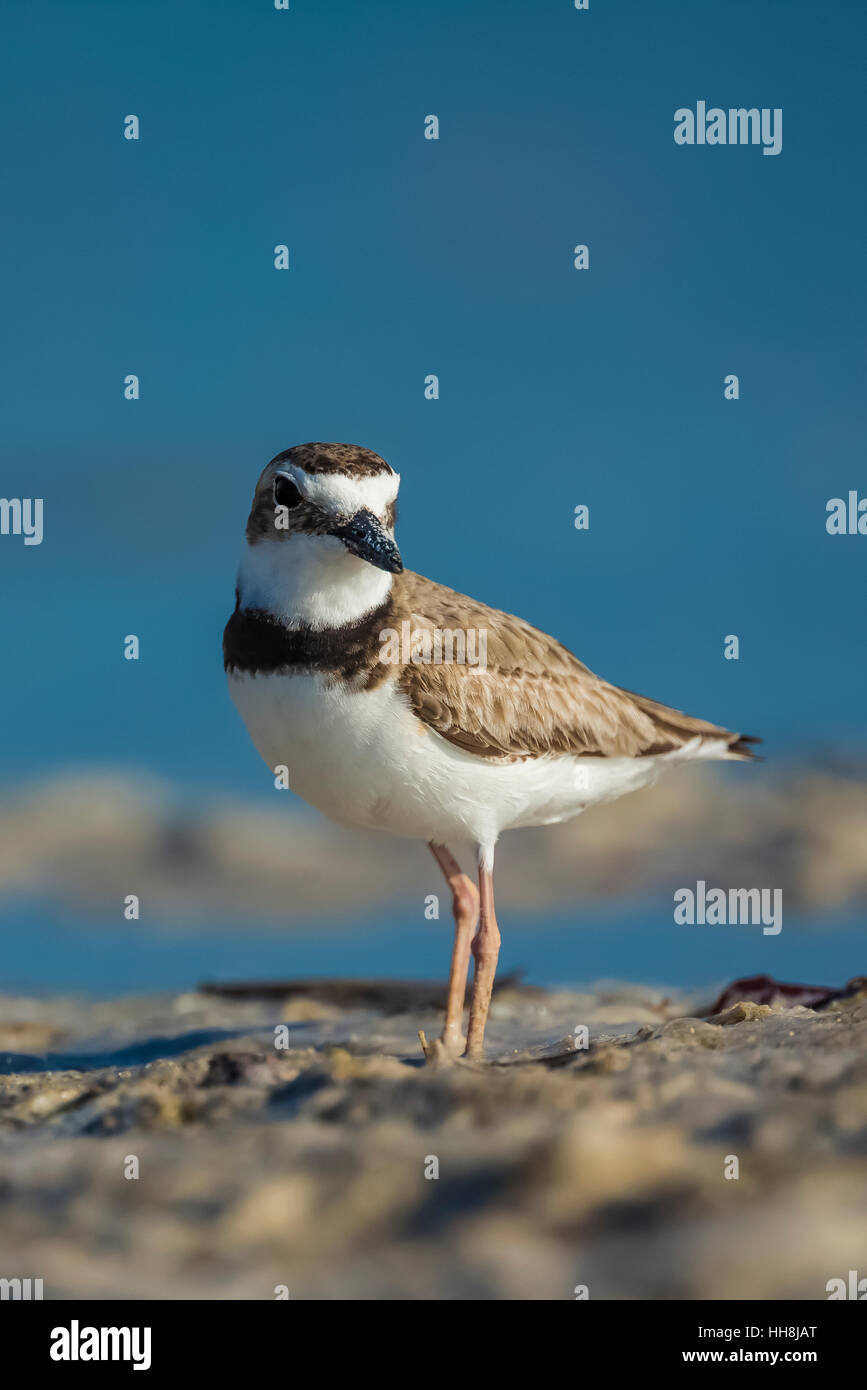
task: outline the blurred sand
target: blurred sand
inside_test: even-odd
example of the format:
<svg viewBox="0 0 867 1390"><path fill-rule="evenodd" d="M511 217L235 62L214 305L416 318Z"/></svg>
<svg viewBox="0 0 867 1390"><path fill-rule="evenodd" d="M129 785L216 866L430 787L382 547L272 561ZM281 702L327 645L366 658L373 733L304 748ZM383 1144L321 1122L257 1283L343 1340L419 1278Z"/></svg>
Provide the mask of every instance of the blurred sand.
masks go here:
<svg viewBox="0 0 867 1390"><path fill-rule="evenodd" d="M441 875L425 845L341 828L301 810L295 800L276 790L267 807L209 796L196 801L140 772L63 775L7 791L0 801L0 903L33 900L116 926L120 904L134 883L151 922L199 924L208 931L221 919L279 925L281 932L335 915L358 915L388 903L416 902L421 913L426 895L444 893ZM563 825L510 833L497 867L497 901L502 912L536 913L574 903L578 892L585 903L637 894L670 900L673 889L701 878L723 888L762 885L782 889L787 911L832 910L867 901L867 782L862 765L847 770L761 767L681 769L659 783Z"/></svg>
<svg viewBox="0 0 867 1390"><path fill-rule="evenodd" d="M101 1002L0 1000L0 1276L43 1277L46 1298L273 1298L278 1284L300 1299L572 1299L575 1285L588 1285L590 1298L825 1298L828 1279L867 1268L867 996L862 994L819 1012L742 1004L709 1022L675 1016L708 1004L613 986L589 995L506 988L495 999L490 1023L491 1065L423 1066L415 1030L436 1034L439 1014L429 1004L399 1014L302 998L282 1002L232 1001L200 995ZM577 1024L590 1027L590 1049L574 1051ZM274 1028L288 1022L289 1050L275 1049ZM739 1159L739 1179L724 1178L727 1155ZM139 1158L140 1178L123 1177L129 1155ZM440 1177L425 1178L435 1156Z"/></svg>

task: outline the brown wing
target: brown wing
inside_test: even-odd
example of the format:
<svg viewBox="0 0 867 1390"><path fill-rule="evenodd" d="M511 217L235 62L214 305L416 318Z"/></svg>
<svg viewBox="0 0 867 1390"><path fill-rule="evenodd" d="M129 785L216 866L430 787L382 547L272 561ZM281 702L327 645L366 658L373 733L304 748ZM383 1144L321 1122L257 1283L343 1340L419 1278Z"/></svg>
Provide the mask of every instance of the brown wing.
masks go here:
<svg viewBox="0 0 867 1390"><path fill-rule="evenodd" d="M412 633L429 632L431 644L437 631L462 634L468 655L479 664L450 659L448 638L442 643L443 661L430 660L430 650L420 649L421 661L403 663L398 682L419 719L452 743L478 756L507 762L550 754L571 754L589 756L635 756L672 751L698 735L728 739L732 756L752 757L741 736L600 680L560 643L520 619L477 602L409 571L395 577L394 617L410 623ZM453 652L459 653L459 640L453 639Z"/></svg>

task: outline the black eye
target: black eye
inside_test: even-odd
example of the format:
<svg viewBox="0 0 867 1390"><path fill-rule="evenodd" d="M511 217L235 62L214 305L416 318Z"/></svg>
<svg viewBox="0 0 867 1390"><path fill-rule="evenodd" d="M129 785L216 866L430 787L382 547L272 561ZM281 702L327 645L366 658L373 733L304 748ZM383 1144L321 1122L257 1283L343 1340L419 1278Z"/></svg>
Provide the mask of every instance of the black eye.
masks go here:
<svg viewBox="0 0 867 1390"><path fill-rule="evenodd" d="M274 491L274 499L276 504L292 509L302 502L301 493L295 484L287 477L280 475L275 478Z"/></svg>

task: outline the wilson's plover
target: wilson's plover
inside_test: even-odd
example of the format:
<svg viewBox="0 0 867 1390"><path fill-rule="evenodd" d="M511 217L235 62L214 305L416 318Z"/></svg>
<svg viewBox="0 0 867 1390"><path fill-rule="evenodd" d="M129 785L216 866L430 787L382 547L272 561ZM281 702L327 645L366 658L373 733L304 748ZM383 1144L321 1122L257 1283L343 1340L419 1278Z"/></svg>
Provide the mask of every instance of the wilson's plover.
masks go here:
<svg viewBox="0 0 867 1390"><path fill-rule="evenodd" d="M452 891L455 934L441 1048L453 1053L463 1045L462 1018L470 951L476 959L465 1055L480 1057L499 948L492 878L495 845L504 829L558 823L655 780L665 767L698 759L750 759L750 739L600 680L559 642L524 622L404 569L394 535L399 475L369 449L346 444L307 443L285 450L270 461L258 481L247 525L233 612L224 632L224 662L233 699L260 754L271 769L285 764L293 791L336 821L427 841ZM472 843L478 860L478 890L453 857L452 846ZM485 661L467 662L461 635L484 636ZM408 633L412 641L393 642L391 635Z"/></svg>

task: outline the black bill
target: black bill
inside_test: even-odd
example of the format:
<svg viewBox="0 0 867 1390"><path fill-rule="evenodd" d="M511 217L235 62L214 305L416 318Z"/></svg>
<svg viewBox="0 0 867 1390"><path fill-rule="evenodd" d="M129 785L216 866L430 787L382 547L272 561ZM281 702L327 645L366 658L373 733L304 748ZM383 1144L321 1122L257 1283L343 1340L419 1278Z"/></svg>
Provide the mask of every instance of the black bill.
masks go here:
<svg viewBox="0 0 867 1390"><path fill-rule="evenodd" d="M398 573L403 569L401 557L397 546L380 521L369 511L365 509L360 511L345 525L337 528L329 533L341 539L349 552L387 572Z"/></svg>

